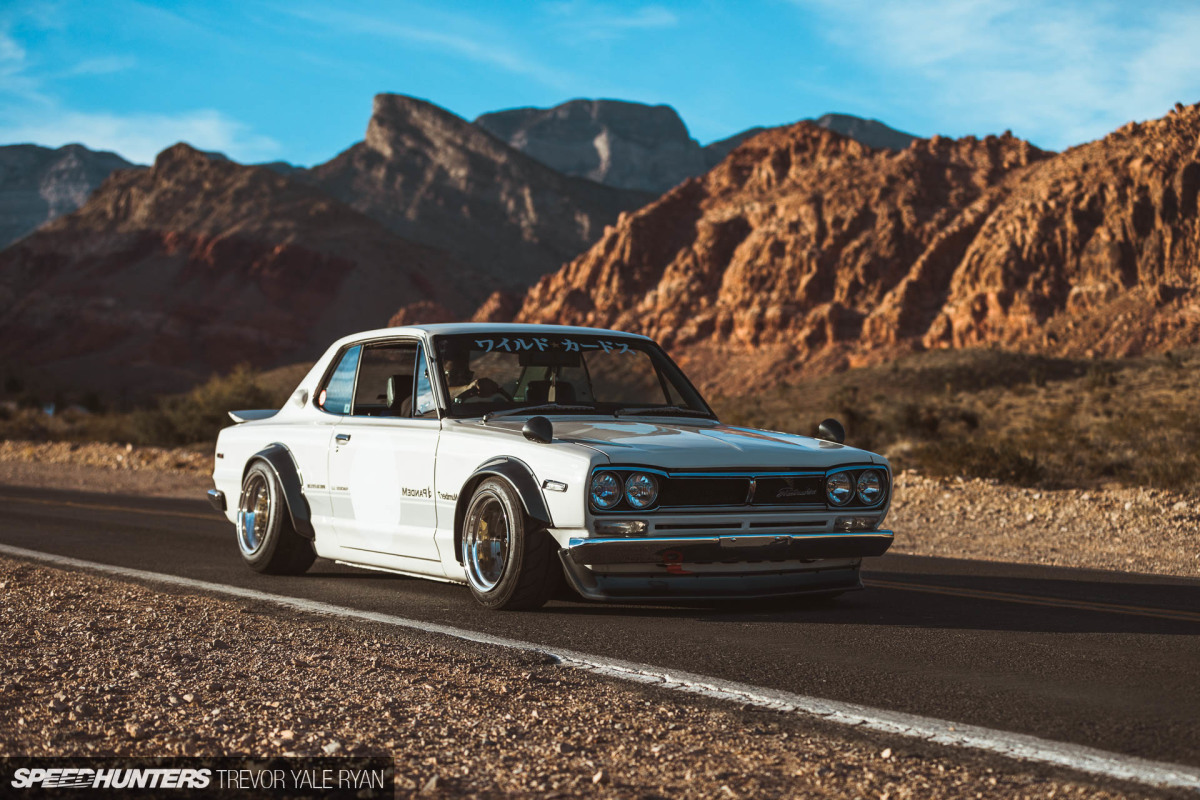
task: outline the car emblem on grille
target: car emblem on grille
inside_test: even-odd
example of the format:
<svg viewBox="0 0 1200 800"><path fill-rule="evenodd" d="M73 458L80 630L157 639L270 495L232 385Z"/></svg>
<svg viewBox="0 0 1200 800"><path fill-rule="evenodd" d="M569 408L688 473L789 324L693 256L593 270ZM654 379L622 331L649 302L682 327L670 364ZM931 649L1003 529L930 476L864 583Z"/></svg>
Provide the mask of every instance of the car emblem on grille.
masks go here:
<svg viewBox="0 0 1200 800"><path fill-rule="evenodd" d="M785 487L778 490L776 494L776 498L795 497L802 497L815 495L817 492L815 488L801 489L793 487Z"/></svg>

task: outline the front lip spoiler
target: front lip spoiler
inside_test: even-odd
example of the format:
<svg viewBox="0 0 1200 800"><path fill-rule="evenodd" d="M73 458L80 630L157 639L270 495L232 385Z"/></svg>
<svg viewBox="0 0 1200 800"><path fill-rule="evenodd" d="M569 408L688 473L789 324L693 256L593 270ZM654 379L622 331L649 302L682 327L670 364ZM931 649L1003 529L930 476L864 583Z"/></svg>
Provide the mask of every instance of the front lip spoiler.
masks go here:
<svg viewBox="0 0 1200 800"><path fill-rule="evenodd" d="M572 538L561 555L580 565L606 565L629 564L663 565L810 560L872 557L881 555L889 549L894 537L893 531L882 530L857 533L824 533L670 537Z"/></svg>

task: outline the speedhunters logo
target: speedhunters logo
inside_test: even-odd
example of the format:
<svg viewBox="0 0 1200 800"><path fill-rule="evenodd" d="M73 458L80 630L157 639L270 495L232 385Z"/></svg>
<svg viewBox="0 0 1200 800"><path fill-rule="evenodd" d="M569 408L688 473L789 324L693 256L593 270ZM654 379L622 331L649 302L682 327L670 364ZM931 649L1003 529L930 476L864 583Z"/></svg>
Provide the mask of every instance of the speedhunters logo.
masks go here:
<svg viewBox="0 0 1200 800"><path fill-rule="evenodd" d="M304 798L352 798L364 800L394 796L394 761L389 756L305 757L95 757L65 756L57 758L13 757L0 758L0 797L66 799L78 797L126 797L150 800L160 798L261 798L297 800Z"/></svg>
<svg viewBox="0 0 1200 800"><path fill-rule="evenodd" d="M130 789L155 788L204 789L209 787L212 777L212 769L170 768L128 769L56 768L20 768L15 771L11 786L16 789L41 788L57 788Z"/></svg>

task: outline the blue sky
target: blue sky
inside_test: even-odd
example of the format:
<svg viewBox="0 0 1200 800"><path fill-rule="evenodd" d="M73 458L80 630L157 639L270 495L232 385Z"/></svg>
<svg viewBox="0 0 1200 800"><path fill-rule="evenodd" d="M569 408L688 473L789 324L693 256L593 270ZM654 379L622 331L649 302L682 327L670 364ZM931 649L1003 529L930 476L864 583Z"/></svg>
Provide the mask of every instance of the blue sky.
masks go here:
<svg viewBox="0 0 1200 800"><path fill-rule="evenodd" d="M386 90L424 97L469 119L485 111L524 105L548 106L575 97L606 97L673 105L696 138L705 143L756 125L781 124L835 110L875 118L918 135L980 135L1008 130L1056 150L1101 136L1127 121L1163 116L1175 102L1200 102L1200 3L879 0L777 0L638 4L613 2L323 2L316 0L173 2L8 2L0 6L0 144L30 141L53 146L76 141L144 162L180 139L246 161L283 159L307 165L328 159L363 136L373 94Z"/></svg>

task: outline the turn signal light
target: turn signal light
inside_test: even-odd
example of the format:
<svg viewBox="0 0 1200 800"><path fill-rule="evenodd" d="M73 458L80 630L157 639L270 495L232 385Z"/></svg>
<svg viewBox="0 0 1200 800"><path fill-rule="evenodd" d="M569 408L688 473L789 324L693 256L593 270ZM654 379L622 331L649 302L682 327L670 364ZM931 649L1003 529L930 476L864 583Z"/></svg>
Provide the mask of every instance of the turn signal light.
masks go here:
<svg viewBox="0 0 1200 800"><path fill-rule="evenodd" d="M854 517L839 517L835 519L834 530L837 532L862 532L875 531L879 521L879 516L856 516Z"/></svg>
<svg viewBox="0 0 1200 800"><path fill-rule="evenodd" d="M600 535L612 535L627 536L644 534L647 530L647 522L643 520L619 520L617 521L599 521L595 523L596 533Z"/></svg>

